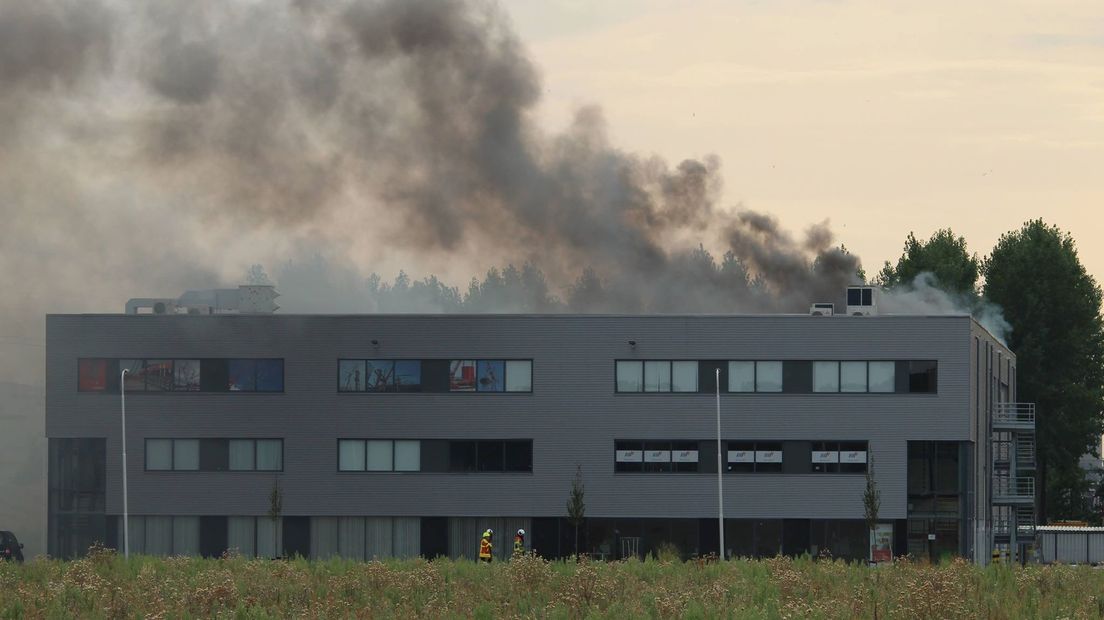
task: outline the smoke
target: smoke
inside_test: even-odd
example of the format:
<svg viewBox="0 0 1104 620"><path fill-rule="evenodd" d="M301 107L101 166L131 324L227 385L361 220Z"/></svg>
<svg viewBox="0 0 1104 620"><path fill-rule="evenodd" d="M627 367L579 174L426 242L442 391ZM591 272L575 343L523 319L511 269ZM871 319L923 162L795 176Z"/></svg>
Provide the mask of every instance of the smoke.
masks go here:
<svg viewBox="0 0 1104 620"><path fill-rule="evenodd" d="M1000 307L986 300L968 295L951 293L939 288L935 276L930 272L922 272L915 277L913 281L890 289L882 289L878 303L880 312L887 314L925 314L929 315L960 314L973 315L976 320L1005 346L1012 330L1011 324L1006 320Z"/></svg>

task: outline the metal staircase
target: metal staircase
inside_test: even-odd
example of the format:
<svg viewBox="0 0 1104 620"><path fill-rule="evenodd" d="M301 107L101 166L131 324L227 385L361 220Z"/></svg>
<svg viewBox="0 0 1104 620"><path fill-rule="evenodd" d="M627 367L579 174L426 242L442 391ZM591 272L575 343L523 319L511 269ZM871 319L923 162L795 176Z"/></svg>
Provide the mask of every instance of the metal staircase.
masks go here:
<svg viewBox="0 0 1104 620"><path fill-rule="evenodd" d="M992 461L991 465L992 539L993 556L1015 561L1021 559L1027 545L1033 543L1036 535L1035 490L1036 445L1035 440L1035 405L1031 403L996 403L993 407L990 432Z"/></svg>

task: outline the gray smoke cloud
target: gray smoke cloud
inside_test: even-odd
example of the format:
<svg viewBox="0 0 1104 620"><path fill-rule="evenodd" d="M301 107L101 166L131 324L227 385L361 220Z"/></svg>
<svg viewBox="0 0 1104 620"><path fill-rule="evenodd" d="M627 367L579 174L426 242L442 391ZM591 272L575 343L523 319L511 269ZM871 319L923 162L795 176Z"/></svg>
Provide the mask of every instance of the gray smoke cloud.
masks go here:
<svg viewBox="0 0 1104 620"><path fill-rule="evenodd" d="M525 307L580 311L725 312L802 311L810 301L837 301L858 268L858 259L837 248L826 224L795 239L766 214L719 207L721 162L712 155L671 164L660 158L623 152L610 142L601 109L586 106L563 131L549 133L533 120L542 90L539 74L498 5L474 0L296 0L265 2L182 0L136 3L119 0L0 0L0 377L9 382L42 386L44 313L118 311L131 296L175 296L184 290L234 284L252 261L280 266L285 309L388 311L457 308L462 293L435 280L385 284L366 275L406 265L425 273L470 274L510 262L526 266L473 284L481 309L512 310L511 286L526 290ZM288 290L294 274L313 270L315 282L343 282L349 295L338 300L327 286ZM42 438L41 418L5 411L14 418L9 435ZM312 263L318 247L331 258Z"/></svg>

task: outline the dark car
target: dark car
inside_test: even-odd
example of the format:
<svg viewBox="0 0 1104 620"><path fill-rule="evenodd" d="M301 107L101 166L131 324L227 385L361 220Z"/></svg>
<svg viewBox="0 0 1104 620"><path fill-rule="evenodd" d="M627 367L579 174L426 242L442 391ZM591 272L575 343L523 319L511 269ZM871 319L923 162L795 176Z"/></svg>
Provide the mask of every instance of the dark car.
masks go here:
<svg viewBox="0 0 1104 620"><path fill-rule="evenodd" d="M23 546L17 539L13 533L9 531L0 531L0 560L23 562L24 558L22 552Z"/></svg>

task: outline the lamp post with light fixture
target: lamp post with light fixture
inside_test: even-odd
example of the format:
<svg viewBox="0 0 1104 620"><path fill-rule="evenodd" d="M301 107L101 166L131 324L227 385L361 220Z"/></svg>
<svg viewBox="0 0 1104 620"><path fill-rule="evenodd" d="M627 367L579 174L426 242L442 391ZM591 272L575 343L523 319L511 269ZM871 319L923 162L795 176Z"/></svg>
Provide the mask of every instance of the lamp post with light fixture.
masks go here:
<svg viewBox="0 0 1104 620"><path fill-rule="evenodd" d="M123 492L123 518L124 540L124 557L129 559L129 539L128 506L127 473L126 437L125 396L125 378L129 369L123 368L120 374L121 413L122 433L122 470Z"/></svg>
<svg viewBox="0 0 1104 620"><path fill-rule="evenodd" d="M722 474L724 461L722 457L721 423L720 410L720 393L719 388L720 368L715 368L716 404L717 446L717 463L718 475L717 479L718 489L718 518L720 559L725 560L725 541L723 507L723 478Z"/></svg>

